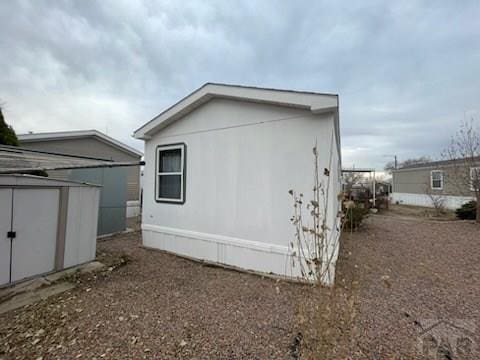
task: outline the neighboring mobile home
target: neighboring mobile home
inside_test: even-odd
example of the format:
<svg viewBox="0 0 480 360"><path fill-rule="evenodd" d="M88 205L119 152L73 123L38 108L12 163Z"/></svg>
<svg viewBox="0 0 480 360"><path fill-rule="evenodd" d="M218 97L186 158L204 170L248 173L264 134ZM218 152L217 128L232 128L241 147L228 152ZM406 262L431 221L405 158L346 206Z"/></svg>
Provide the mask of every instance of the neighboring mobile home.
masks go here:
<svg viewBox="0 0 480 360"><path fill-rule="evenodd" d="M130 167L100 168L49 171L49 176L60 179L87 182L102 185L98 226L98 235L102 235L126 230L126 218L130 213L138 212L140 191L139 185L140 181L140 167L135 165ZM124 162L140 162L143 153L96 130L86 130L84 131L68 131L44 133L35 133L18 135L21 147L26 149L80 156Z"/></svg>
<svg viewBox="0 0 480 360"><path fill-rule="evenodd" d="M208 83L157 116L133 133L136 138L145 140L145 164L143 180L143 244L148 247L161 249L192 258L229 265L244 269L293 277L301 276L299 269L291 266L289 245L294 239L295 230L290 221L293 211L293 201L288 192L291 188L303 194L308 201L311 197L314 180L314 164L312 149L317 143L321 173L329 169L326 187L328 191L328 227L335 244L328 250L333 259L331 266L334 270L338 247L340 205L338 195L341 190L341 162L337 95L269 89ZM333 283L333 276L326 282Z"/></svg>
<svg viewBox="0 0 480 360"><path fill-rule="evenodd" d="M445 207L451 209L456 209L465 203L473 199L475 195L472 187L468 183L468 179L475 169L480 169L480 158L477 165L473 166L467 165L461 160L452 161L454 160L437 161L406 166L393 171L392 175L393 179L392 199L394 203L428 207L433 207L433 198L442 198Z"/></svg>

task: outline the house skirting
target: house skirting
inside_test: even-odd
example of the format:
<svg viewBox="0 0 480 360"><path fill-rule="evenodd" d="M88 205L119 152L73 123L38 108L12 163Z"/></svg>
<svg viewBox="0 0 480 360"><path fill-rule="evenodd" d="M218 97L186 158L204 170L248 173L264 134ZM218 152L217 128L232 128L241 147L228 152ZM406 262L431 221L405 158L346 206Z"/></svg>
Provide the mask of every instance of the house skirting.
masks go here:
<svg viewBox="0 0 480 360"><path fill-rule="evenodd" d="M392 202L401 204L406 205L410 205L428 207L433 207L432 199L428 195L424 194L397 193L396 193L395 192L391 194L392 198ZM474 199L472 197L441 195L442 198L444 198L444 206L449 209L453 210L458 208L465 203Z"/></svg>
<svg viewBox="0 0 480 360"><path fill-rule="evenodd" d="M140 201L136 200L131 200L133 201L127 201L126 206L126 216L127 218L136 217L140 215L141 213L140 205Z"/></svg>
<svg viewBox="0 0 480 360"><path fill-rule="evenodd" d="M203 233L154 225L142 224L143 236L143 246L159 249L179 255L209 262L213 262L251 271L295 278L301 278L300 267L292 267L288 246L277 245L213 234Z"/></svg>

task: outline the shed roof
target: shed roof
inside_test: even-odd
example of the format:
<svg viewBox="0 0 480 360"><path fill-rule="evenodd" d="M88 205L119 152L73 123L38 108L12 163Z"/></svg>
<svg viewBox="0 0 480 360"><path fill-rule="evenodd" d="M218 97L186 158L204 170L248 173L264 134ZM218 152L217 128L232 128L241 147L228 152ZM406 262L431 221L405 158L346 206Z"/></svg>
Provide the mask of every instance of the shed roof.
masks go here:
<svg viewBox="0 0 480 360"><path fill-rule="evenodd" d="M33 186L60 187L58 186L83 187L87 186L102 187L98 185L82 182L59 180L61 179L50 178L39 176L30 175L22 174L0 174L0 186Z"/></svg>
<svg viewBox="0 0 480 360"><path fill-rule="evenodd" d="M333 112L338 111L338 95L312 92L275 89L236 85L213 83L207 83L182 99L178 102L155 117L134 132L134 137L140 139L148 139L152 135L176 120L184 116L206 102L214 98L224 98L251 102L264 103L281 106L307 109L315 113Z"/></svg>
<svg viewBox="0 0 480 360"><path fill-rule="evenodd" d="M35 133L24 134L16 135L21 143L29 143L41 141L56 140L72 139L79 138L92 137L97 139L109 145L119 149L132 155L140 157L143 156L143 153L101 132L97 130L92 129L90 130L68 131L53 132Z"/></svg>

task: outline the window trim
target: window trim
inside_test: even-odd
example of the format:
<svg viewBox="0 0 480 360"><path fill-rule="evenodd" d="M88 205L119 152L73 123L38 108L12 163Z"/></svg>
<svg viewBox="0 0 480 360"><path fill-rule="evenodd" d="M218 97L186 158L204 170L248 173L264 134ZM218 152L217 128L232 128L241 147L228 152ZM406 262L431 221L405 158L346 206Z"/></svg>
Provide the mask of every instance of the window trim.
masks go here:
<svg viewBox="0 0 480 360"><path fill-rule="evenodd" d="M444 174L443 170L431 170L430 179L430 186L432 190L443 190L444 186ZM439 187L434 187L433 184L434 179L433 178L433 173L439 173L441 174L440 183L441 181L441 186Z"/></svg>
<svg viewBox="0 0 480 360"><path fill-rule="evenodd" d="M476 171L480 173L480 166L472 166L474 167L470 167L469 178L470 176L470 189L471 191L475 191L475 189L473 183L473 170L476 169Z"/></svg>
<svg viewBox="0 0 480 360"><path fill-rule="evenodd" d="M176 143L161 145L156 146L155 155L155 201L158 203L165 203L176 204L181 205L185 203L186 197L186 152L187 144L183 143ZM159 183L159 177L161 174L168 175L181 175L181 188L180 195L181 195L179 199L169 198L163 198L159 197L158 189ZM159 155L161 151L171 150L174 149L181 149L181 171L173 173L159 173Z"/></svg>

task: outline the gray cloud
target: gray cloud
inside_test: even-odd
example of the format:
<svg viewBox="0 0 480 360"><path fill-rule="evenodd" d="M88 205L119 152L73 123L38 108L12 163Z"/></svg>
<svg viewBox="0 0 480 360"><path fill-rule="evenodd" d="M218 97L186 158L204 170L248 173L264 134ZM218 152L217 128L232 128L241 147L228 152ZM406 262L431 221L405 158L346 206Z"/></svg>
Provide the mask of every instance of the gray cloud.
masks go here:
<svg viewBox="0 0 480 360"><path fill-rule="evenodd" d="M171 1L38 1L0 2L0 98L5 104L6 119L20 132L96 128L141 149L142 144L130 138L132 131L169 105L207 81L227 82L263 86L340 93L343 158L344 166L374 166L380 169L388 159L383 155L396 154L401 158L425 155L437 157L464 116L480 119L480 42L480 2L426 1L416 3L371 1L354 4L337 4L332 2L222 1L193 1L185 4Z"/></svg>

